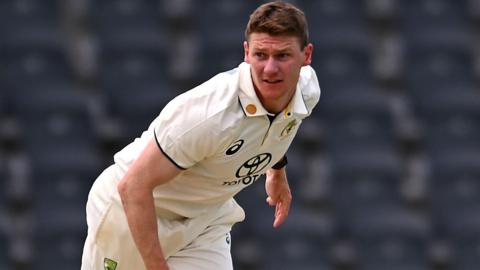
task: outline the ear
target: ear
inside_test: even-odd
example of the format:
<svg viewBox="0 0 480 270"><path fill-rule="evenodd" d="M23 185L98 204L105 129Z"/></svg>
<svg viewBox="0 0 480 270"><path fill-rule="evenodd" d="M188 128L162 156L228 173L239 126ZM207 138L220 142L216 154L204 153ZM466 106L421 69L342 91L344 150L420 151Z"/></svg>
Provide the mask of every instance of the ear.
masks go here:
<svg viewBox="0 0 480 270"><path fill-rule="evenodd" d="M303 51L304 55L304 62L303 64L304 66L309 65L311 64L313 51L313 45L314 44L310 43L306 45Z"/></svg>
<svg viewBox="0 0 480 270"><path fill-rule="evenodd" d="M249 59L248 54L249 56L249 51L248 42L246 41L245 40L243 44L244 50L244 61L247 63L249 63Z"/></svg>

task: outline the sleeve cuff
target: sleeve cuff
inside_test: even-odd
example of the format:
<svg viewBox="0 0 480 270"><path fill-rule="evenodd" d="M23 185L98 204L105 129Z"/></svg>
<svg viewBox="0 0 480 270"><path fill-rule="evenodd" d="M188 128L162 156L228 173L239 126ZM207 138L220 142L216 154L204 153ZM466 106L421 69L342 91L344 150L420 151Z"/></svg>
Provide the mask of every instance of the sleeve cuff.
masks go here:
<svg viewBox="0 0 480 270"><path fill-rule="evenodd" d="M156 133L154 129L154 138L156 142L158 147L160 150L165 156L166 157L177 167L182 170L185 170L188 169L181 166L170 157L163 149L157 139Z"/></svg>
<svg viewBox="0 0 480 270"><path fill-rule="evenodd" d="M277 163L272 166L272 169L274 169L278 170L284 168L288 163L288 161L286 155L284 155Z"/></svg>

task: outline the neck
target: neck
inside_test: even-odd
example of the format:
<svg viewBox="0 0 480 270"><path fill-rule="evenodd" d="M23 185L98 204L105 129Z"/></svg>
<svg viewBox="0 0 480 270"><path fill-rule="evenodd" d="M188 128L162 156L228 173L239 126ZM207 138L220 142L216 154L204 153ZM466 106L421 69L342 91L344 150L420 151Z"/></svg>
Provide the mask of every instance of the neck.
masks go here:
<svg viewBox="0 0 480 270"><path fill-rule="evenodd" d="M265 99L261 94L255 87L255 91L262 105L268 112L273 114L277 114L283 111L288 105L293 97L293 96L295 92L292 93L288 96L282 96L281 98L277 99Z"/></svg>

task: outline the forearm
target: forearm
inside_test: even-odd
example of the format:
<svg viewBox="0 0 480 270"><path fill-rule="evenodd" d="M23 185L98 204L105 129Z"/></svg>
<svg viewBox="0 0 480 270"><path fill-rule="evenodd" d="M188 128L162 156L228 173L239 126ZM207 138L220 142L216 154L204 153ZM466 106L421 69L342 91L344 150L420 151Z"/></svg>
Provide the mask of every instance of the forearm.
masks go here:
<svg viewBox="0 0 480 270"><path fill-rule="evenodd" d="M156 220L153 195L148 189L141 189L129 186L128 187L124 180L118 187L132 236L139 251L148 270L167 270L168 268L163 254L158 236L158 230Z"/></svg>

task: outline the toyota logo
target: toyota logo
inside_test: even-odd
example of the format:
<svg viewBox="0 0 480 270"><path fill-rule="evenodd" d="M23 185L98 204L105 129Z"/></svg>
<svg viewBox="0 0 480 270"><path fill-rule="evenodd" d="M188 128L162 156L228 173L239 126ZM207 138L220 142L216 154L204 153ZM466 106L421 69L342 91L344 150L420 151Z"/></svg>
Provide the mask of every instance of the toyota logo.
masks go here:
<svg viewBox="0 0 480 270"><path fill-rule="evenodd" d="M265 168L270 162L272 157L270 153L262 153L248 160L237 170L236 175L239 178L245 177L259 172Z"/></svg>

